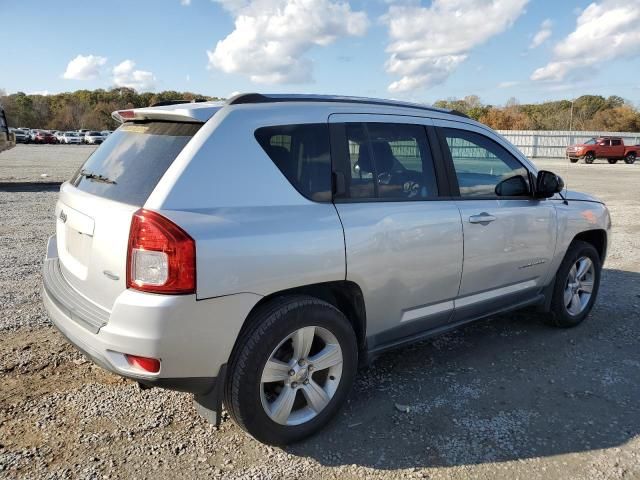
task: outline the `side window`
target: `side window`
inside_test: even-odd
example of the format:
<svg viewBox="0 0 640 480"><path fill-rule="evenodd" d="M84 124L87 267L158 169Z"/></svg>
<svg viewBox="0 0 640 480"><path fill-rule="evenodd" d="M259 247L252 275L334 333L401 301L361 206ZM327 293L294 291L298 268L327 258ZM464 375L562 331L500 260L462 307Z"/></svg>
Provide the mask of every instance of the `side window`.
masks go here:
<svg viewBox="0 0 640 480"><path fill-rule="evenodd" d="M518 160L499 144L481 134L465 130L443 128L443 132L452 157L461 197L528 196L531 190L527 169Z"/></svg>
<svg viewBox="0 0 640 480"><path fill-rule="evenodd" d="M621 140L619 139L616 139L612 140L612 145L615 146L620 146L621 144Z"/></svg>
<svg viewBox="0 0 640 480"><path fill-rule="evenodd" d="M601 142L602 144L602 146L610 146L611 144L611 143L610 139L605 139Z"/></svg>
<svg viewBox="0 0 640 480"><path fill-rule="evenodd" d="M330 202L332 198L331 185L331 167L328 124L303 124L301 125L291 125L264 127L256 130L255 137L263 149L292 185L305 197L318 202Z"/></svg>
<svg viewBox="0 0 640 480"><path fill-rule="evenodd" d="M421 200L438 195L433 164L424 126L408 124L382 123L346 124L347 145L350 167L349 198L372 198L402 200Z"/></svg>

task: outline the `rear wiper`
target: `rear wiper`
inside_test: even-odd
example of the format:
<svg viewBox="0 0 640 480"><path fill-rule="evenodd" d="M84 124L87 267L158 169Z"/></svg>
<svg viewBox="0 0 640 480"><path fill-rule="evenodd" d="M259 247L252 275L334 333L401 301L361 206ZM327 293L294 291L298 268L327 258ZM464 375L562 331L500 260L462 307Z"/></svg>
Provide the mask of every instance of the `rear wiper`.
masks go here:
<svg viewBox="0 0 640 480"><path fill-rule="evenodd" d="M113 180L103 175L90 172L86 170L81 170L80 174L81 176L93 181L112 184L116 184L117 183Z"/></svg>

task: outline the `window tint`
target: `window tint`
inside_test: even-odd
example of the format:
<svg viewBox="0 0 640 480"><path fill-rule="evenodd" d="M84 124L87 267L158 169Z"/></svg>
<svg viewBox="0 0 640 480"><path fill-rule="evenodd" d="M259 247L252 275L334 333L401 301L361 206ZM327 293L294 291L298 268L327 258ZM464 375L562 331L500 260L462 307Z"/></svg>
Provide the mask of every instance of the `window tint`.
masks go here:
<svg viewBox="0 0 640 480"><path fill-rule="evenodd" d="M609 139L605 139L600 143L604 146L610 146L611 144Z"/></svg>
<svg viewBox="0 0 640 480"><path fill-rule="evenodd" d="M528 195L530 191L528 172L522 164L505 149L491 139L477 133L463 130L444 128L443 132L452 157L460 191L461 197L497 197L496 186L501 185L497 190L506 196L521 195ZM500 183L515 177L521 178L504 183ZM521 186L514 190L514 186Z"/></svg>
<svg viewBox="0 0 640 480"><path fill-rule="evenodd" d="M203 124L191 123L155 122L128 122L115 131L88 159L71 181L79 189L98 196L133 205L142 206L173 161Z"/></svg>
<svg viewBox="0 0 640 480"><path fill-rule="evenodd" d="M329 132L327 124L304 124L266 127L258 129L255 133L255 137L263 149L292 185L303 195L312 200L320 202L331 202L331 167L329 141Z"/></svg>
<svg viewBox="0 0 640 480"><path fill-rule="evenodd" d="M424 126L403 124L368 123L366 124L346 124L346 134L349 150L350 170L349 194L350 198L370 198L410 200L419 200L438 195L433 164L428 145Z"/></svg>
<svg viewBox="0 0 640 480"><path fill-rule="evenodd" d="M618 146L622 143L620 139L613 139L612 141L612 145L614 146Z"/></svg>

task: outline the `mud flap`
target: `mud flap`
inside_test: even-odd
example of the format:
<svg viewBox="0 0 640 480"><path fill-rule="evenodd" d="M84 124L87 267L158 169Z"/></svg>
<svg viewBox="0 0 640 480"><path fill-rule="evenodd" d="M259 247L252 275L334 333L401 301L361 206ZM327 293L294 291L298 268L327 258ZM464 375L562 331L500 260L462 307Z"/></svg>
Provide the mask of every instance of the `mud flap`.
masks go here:
<svg viewBox="0 0 640 480"><path fill-rule="evenodd" d="M212 390L205 394L194 394L194 403L197 411L206 421L219 427L222 421L222 408L224 387L226 376L226 364L220 368L215 387Z"/></svg>
<svg viewBox="0 0 640 480"><path fill-rule="evenodd" d="M544 296L544 301L537 307L536 311L540 313L550 313L551 309L551 304L553 296L554 288L555 288L556 276L554 275L550 283L541 291Z"/></svg>

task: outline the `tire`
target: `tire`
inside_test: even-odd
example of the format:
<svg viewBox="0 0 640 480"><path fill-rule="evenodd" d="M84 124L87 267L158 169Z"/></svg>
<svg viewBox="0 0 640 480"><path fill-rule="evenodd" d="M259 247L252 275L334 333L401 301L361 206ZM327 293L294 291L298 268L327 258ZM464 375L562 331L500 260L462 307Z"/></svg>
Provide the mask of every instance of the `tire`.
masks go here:
<svg viewBox="0 0 640 480"><path fill-rule="evenodd" d="M572 163L576 163L580 160L577 158L569 158L570 162Z"/></svg>
<svg viewBox="0 0 640 480"><path fill-rule="evenodd" d="M577 326L585 319L590 312L597 297L601 274L601 261L598 253L592 245L583 241L575 240L570 246L556 274L550 312L544 321L548 324L557 327L565 328ZM578 277L580 286L576 286L572 279L575 265L585 259L590 261L593 269L586 269L581 281ZM590 282L591 290L587 299L583 289L588 288Z"/></svg>
<svg viewBox="0 0 640 480"><path fill-rule="evenodd" d="M626 164L634 164L636 160L636 154L633 152L631 152L627 154L624 160Z"/></svg>
<svg viewBox="0 0 640 480"><path fill-rule="evenodd" d="M619 161L616 159L608 159L608 163L611 164L615 164Z"/></svg>
<svg viewBox="0 0 640 480"><path fill-rule="evenodd" d="M585 155L584 160L586 164L591 164L594 162L595 158L595 157L594 153L590 152Z"/></svg>
<svg viewBox="0 0 640 480"><path fill-rule="evenodd" d="M356 374L358 359L357 341L352 326L342 312L330 304L310 296L288 296L270 302L259 308L250 318L248 326L243 328L228 365L224 394L224 403L229 414L242 429L259 441L274 445L284 445L302 440L318 431L332 419L346 399ZM318 368L311 373L304 368L312 368L322 352L331 352L325 363L337 362L336 345L342 361L329 368ZM263 382L267 363L272 359L282 368L272 370L274 381ZM296 362L295 344L304 350L304 345L310 345L310 353L301 357L307 362ZM278 415L277 402L284 403L285 398L290 400L290 414ZM317 403L318 408L312 408L308 398L312 393ZM325 395L316 395L319 388ZM309 343L308 338L313 338L313 343Z"/></svg>

